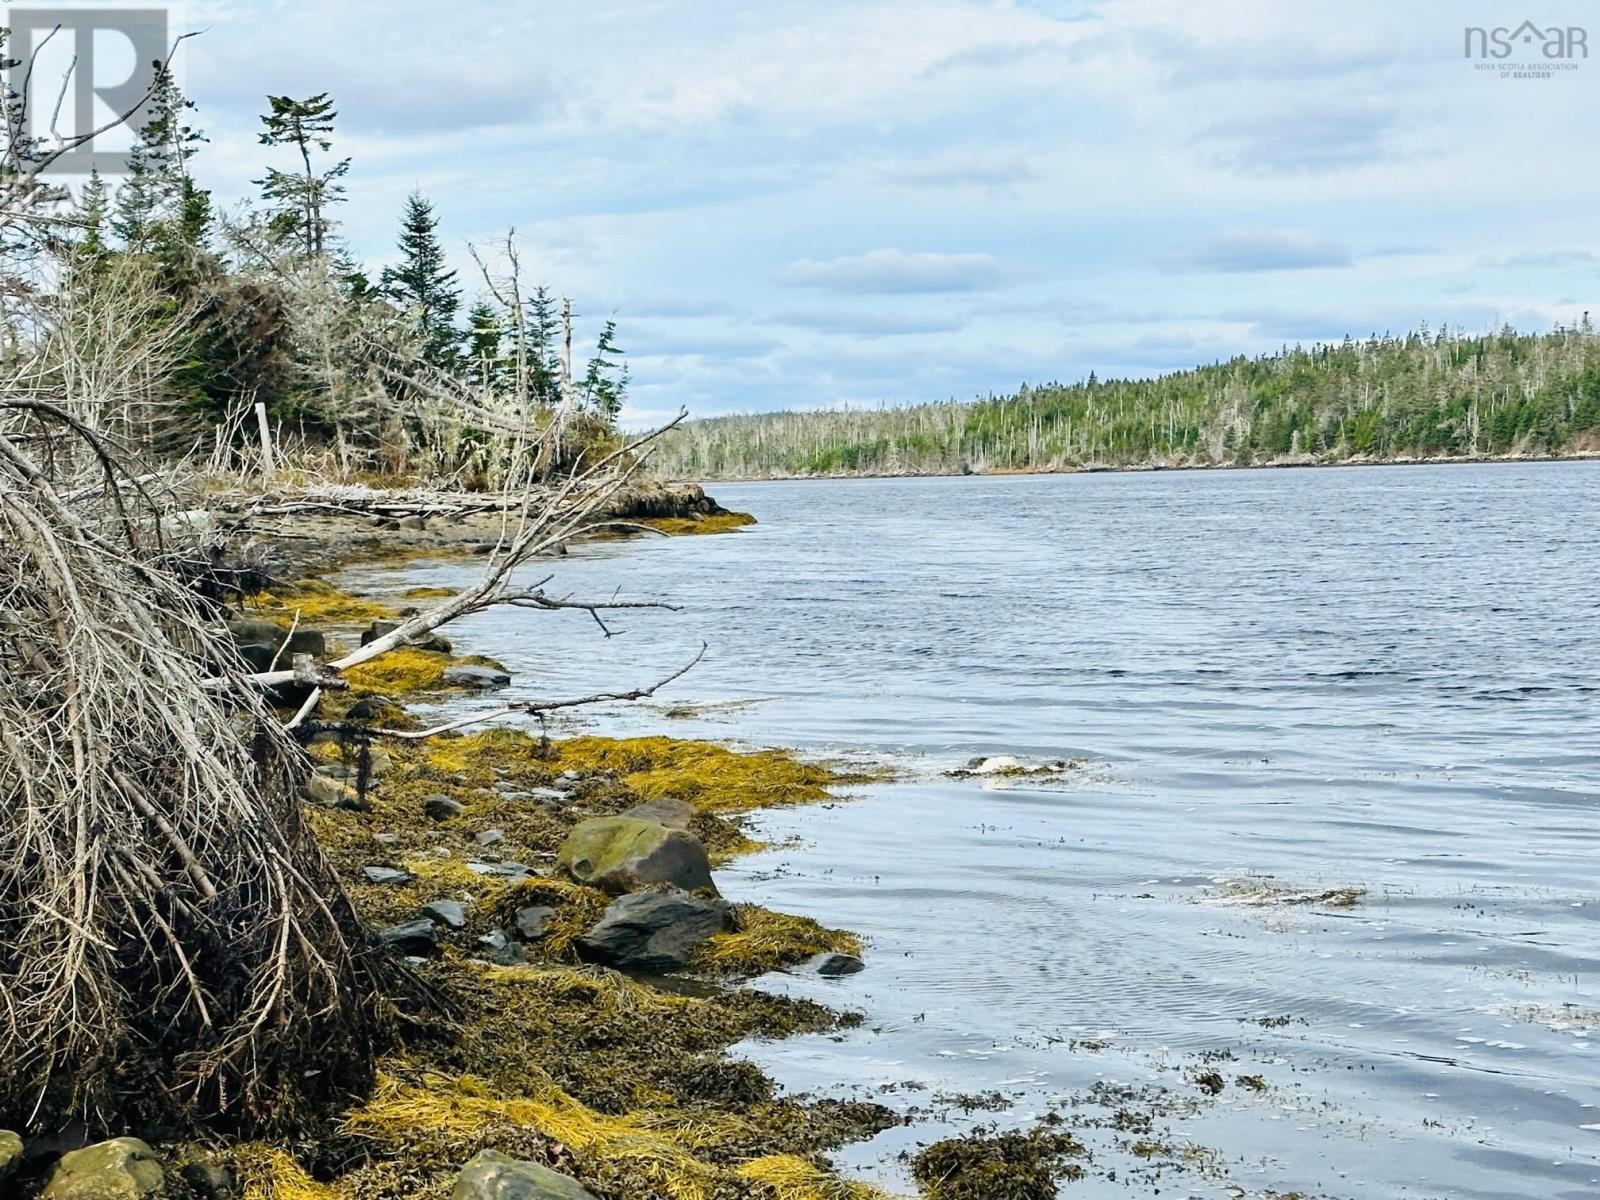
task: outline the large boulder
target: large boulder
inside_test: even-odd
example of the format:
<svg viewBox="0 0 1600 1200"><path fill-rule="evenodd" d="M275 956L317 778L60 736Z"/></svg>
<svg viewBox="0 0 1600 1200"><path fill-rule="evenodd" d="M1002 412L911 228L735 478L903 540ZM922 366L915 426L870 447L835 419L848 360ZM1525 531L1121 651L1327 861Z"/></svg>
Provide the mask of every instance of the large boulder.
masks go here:
<svg viewBox="0 0 1600 1200"><path fill-rule="evenodd" d="M59 1161L39 1200L141 1200L159 1195L164 1188L165 1174L160 1159L146 1143L136 1138L123 1137L85 1147L65 1154Z"/></svg>
<svg viewBox="0 0 1600 1200"><path fill-rule="evenodd" d="M712 935L734 928L733 910L726 901L695 896L680 890L661 892L638 892L613 901L597 924L575 941L580 958L621 969L654 972L677 970L685 966L695 948Z"/></svg>
<svg viewBox="0 0 1600 1200"><path fill-rule="evenodd" d="M280 666L289 666L295 654L306 653L320 659L327 655L326 636L320 631L303 627L296 628L293 632L275 622L256 618L245 618L228 623L228 629L238 646L267 646L272 653L279 652Z"/></svg>
<svg viewBox="0 0 1600 1200"><path fill-rule="evenodd" d="M594 1196L575 1180L539 1164L514 1159L498 1151L484 1150L468 1163L459 1176L451 1200L595 1200Z"/></svg>
<svg viewBox="0 0 1600 1200"><path fill-rule="evenodd" d="M557 870L569 879L619 896L655 884L667 884L683 889L716 892L707 853L699 839L686 830L667 827L659 822L626 817L603 817L584 820L572 829L558 853Z"/></svg>
<svg viewBox="0 0 1600 1200"><path fill-rule="evenodd" d="M621 815L632 819L653 821L671 828L687 829L695 812L694 806L684 800L668 797L664 797L642 802Z"/></svg>
<svg viewBox="0 0 1600 1200"><path fill-rule="evenodd" d="M308 802L324 808L351 811L362 811L366 808L355 789L319 771L310 775L302 789L302 798Z"/></svg>

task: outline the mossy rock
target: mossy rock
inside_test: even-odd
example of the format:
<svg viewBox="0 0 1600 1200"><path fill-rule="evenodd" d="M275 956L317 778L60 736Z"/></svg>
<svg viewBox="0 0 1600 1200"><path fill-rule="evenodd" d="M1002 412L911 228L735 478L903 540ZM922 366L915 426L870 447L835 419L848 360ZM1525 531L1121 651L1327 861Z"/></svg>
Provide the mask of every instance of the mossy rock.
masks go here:
<svg viewBox="0 0 1600 1200"><path fill-rule="evenodd" d="M484 1150L469 1162L459 1178L452 1194L452 1200L595 1200L593 1195L572 1178L536 1163L518 1160L494 1150Z"/></svg>
<svg viewBox="0 0 1600 1200"><path fill-rule="evenodd" d="M144 1200L163 1194L165 1173L159 1158L148 1144L136 1138L125 1137L96 1144L68 1153L60 1159L39 1200Z"/></svg>
<svg viewBox="0 0 1600 1200"><path fill-rule="evenodd" d="M17 1171L23 1155L24 1145L20 1136L13 1131L0 1129L0 1181L4 1181Z"/></svg>
<svg viewBox="0 0 1600 1200"><path fill-rule="evenodd" d="M557 871L575 882L600 889L612 895L623 895L656 884L667 884L689 891L716 892L707 852L698 838L686 830L669 828L655 821L623 817L604 817L585 820L574 827L559 850Z"/></svg>

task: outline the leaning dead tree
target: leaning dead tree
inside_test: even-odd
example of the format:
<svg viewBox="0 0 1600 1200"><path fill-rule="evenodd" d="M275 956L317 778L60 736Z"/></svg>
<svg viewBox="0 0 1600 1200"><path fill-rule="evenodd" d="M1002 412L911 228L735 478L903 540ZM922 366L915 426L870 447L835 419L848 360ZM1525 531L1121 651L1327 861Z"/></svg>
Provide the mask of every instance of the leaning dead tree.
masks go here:
<svg viewBox="0 0 1600 1200"><path fill-rule="evenodd" d="M357 1090L368 1080L384 1007L363 929L301 820L296 799L304 762L193 594L165 571L151 568L159 517L104 443L59 408L0 400L0 931L0 1123L45 1128L78 1117L93 1127L115 1126L142 1109L162 1118L218 1114L248 1124L291 1123L308 1104ZM101 486L67 489L58 479L83 480L80 463L99 473Z"/></svg>

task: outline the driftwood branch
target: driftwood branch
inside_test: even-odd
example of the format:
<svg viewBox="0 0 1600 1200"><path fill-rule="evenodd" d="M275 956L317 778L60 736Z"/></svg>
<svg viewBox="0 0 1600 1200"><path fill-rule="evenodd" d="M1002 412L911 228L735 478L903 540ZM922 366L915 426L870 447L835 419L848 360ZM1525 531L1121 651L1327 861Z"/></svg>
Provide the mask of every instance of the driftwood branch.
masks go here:
<svg viewBox="0 0 1600 1200"><path fill-rule="evenodd" d="M573 708L613 702L629 702L648 698L685 675L701 661L708 650L708 645L702 641L700 649L690 661L667 676L650 685L623 692L600 692L581 697L513 702L488 711L467 715L428 729L417 731L368 727L359 728L363 734L405 740L421 740L513 715L536 715ZM320 728L346 730L346 725L334 723Z"/></svg>

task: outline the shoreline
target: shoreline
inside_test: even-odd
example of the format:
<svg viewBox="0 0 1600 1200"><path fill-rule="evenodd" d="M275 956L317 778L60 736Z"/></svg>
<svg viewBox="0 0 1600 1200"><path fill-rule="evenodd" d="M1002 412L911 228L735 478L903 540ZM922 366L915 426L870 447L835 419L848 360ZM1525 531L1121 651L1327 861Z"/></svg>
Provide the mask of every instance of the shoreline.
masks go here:
<svg viewBox="0 0 1600 1200"><path fill-rule="evenodd" d="M700 940L676 968L627 968L597 960L581 946L624 898L651 894L581 883L570 874L568 846L585 824L649 813L703 847L712 870L762 847L747 834L748 816L765 808L841 801L862 777L779 750L746 751L663 736L618 739L576 732L553 739L519 723L496 722L416 742L373 738L368 749L337 735L317 733L307 743L321 797L302 806L316 837L369 929L385 942L443 905L451 919L400 948L427 983L459 1004L454 1034L402 1037L380 1060L377 1088L331 1117L326 1133L288 1146L251 1143L222 1150L250 1200L443 1200L474 1153L486 1147L549 1167L617 1200L696 1200L714 1193L791 1200L889 1200L886 1193L833 1172L827 1153L899 1122L883 1105L786 1095L765 1073L728 1052L739 1040L847 1030L864 1020L859 1011L764 994L745 985L771 970L816 971L820 958L866 956L857 935L752 904L723 902L713 885L665 894L726 911L723 929ZM334 529L313 545L297 544L286 562L298 580L246 614L283 620L307 600L331 637L354 638L361 622L394 616L429 589L374 592L324 581L371 559ZM440 674L447 663L499 664L409 647L351 671L352 692L327 701L322 716L337 723L351 702L383 705L382 724L403 729L415 724L404 705L444 694ZM403 561L461 559L462 547L424 540L388 550ZM745 524L670 518L673 536L727 532ZM528 936L533 912L546 927Z"/></svg>
<svg viewBox="0 0 1600 1200"><path fill-rule="evenodd" d="M1600 450L1587 450L1561 454L1537 455L1493 455L1379 458L1313 459L1309 458L1281 459L1258 463L1150 463L1119 465L1089 465L1074 467L1028 467L965 471L925 471L794 474L777 474L754 476L685 476L672 478L674 484L694 483L698 485L815 482L863 480L993 478L1119 474L1138 474L1240 471L1279 471L1297 469L1487 465L1543 464L1574 462L1600 462Z"/></svg>

